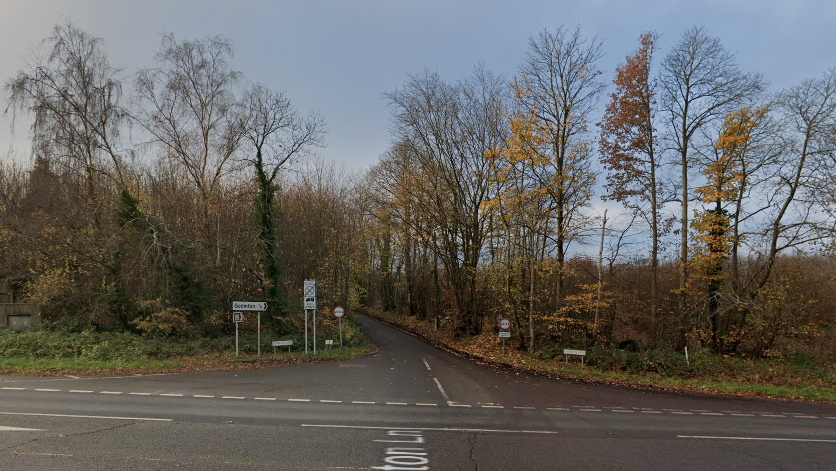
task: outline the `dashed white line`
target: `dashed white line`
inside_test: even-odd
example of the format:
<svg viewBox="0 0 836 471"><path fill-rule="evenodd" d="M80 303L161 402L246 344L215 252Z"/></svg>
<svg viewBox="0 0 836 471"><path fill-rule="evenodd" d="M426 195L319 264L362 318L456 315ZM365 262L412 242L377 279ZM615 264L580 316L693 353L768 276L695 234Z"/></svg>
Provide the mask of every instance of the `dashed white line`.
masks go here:
<svg viewBox="0 0 836 471"><path fill-rule="evenodd" d="M581 412L601 412L601 409L580 409Z"/></svg>
<svg viewBox="0 0 836 471"><path fill-rule="evenodd" d="M674 411L676 412L672 412L672 414L681 415L693 415L693 412L679 411Z"/></svg>
<svg viewBox="0 0 836 471"><path fill-rule="evenodd" d="M160 396L167 397L183 397L184 395L185 394L177 393L161 393Z"/></svg>
<svg viewBox="0 0 836 471"><path fill-rule="evenodd" d="M470 408L473 406L469 404L468 404L448 403L448 406L453 407L461 407Z"/></svg>
<svg viewBox="0 0 836 471"><path fill-rule="evenodd" d="M288 402L310 402L310 399L296 399L290 398L292 399L288 399Z"/></svg>
<svg viewBox="0 0 836 471"><path fill-rule="evenodd" d="M321 403L342 403L342 401L340 400L320 400Z"/></svg>
<svg viewBox="0 0 836 471"><path fill-rule="evenodd" d="M551 408L547 408L547 410L560 411L566 411L570 410L568 408L550 407Z"/></svg>
<svg viewBox="0 0 836 471"><path fill-rule="evenodd" d="M438 388L442 395L448 403L448 404L451 402L449 397L446 392L445 392L438 379L434 377L433 378L433 379L437 385Z"/></svg>
<svg viewBox="0 0 836 471"><path fill-rule="evenodd" d="M621 413L633 413L635 412L631 410L617 409L613 409L612 412Z"/></svg>
<svg viewBox="0 0 836 471"><path fill-rule="evenodd" d="M100 394L116 395L120 395L124 393L123 392L109 391L101 391Z"/></svg>
<svg viewBox="0 0 836 471"><path fill-rule="evenodd" d="M192 396L195 398L213 398L216 396L212 395L196 395L198 394Z"/></svg>
<svg viewBox="0 0 836 471"><path fill-rule="evenodd" d="M352 401L352 404L374 404L377 402L373 401Z"/></svg>
<svg viewBox="0 0 836 471"><path fill-rule="evenodd" d="M725 414L720 413L704 412L699 414L702 414L700 415L717 416L721 416Z"/></svg>
<svg viewBox="0 0 836 471"><path fill-rule="evenodd" d="M16 387L2 387L0 389L4 390L8 390L21 391L25 390L28 388Z"/></svg>
<svg viewBox="0 0 836 471"><path fill-rule="evenodd" d="M245 397L239 396L223 396L220 398L225 399L241 400L245 399Z"/></svg>
<svg viewBox="0 0 836 471"><path fill-rule="evenodd" d="M89 390L70 390L67 392L72 393L92 393L95 391Z"/></svg>
<svg viewBox="0 0 836 471"><path fill-rule="evenodd" d="M34 391L43 392L60 392L60 389L52 389L43 388L39 388L34 390Z"/></svg>
<svg viewBox="0 0 836 471"><path fill-rule="evenodd" d="M387 402L384 404L389 405L408 405L408 403L402 402Z"/></svg>
<svg viewBox="0 0 836 471"><path fill-rule="evenodd" d="M432 371L430 366L427 361L427 360L422 358L423 362L425 365L428 371Z"/></svg>
<svg viewBox="0 0 836 471"><path fill-rule="evenodd" d="M662 414L662 412L661 411L651 410L642 410L641 413L652 414Z"/></svg>
<svg viewBox="0 0 836 471"><path fill-rule="evenodd" d="M414 405L419 406L438 406L438 404L434 403L417 403Z"/></svg>
<svg viewBox="0 0 836 471"><path fill-rule="evenodd" d="M762 417L769 417L778 418L782 418L786 417L785 415L775 414L761 414Z"/></svg>
<svg viewBox="0 0 836 471"><path fill-rule="evenodd" d="M269 401L275 401L278 399L274 397L255 397L254 400Z"/></svg>
<svg viewBox="0 0 836 471"><path fill-rule="evenodd" d="M166 418L155 418L133 417L109 416L76 415L62 414L33 413L11 412L0 411L0 415L27 416L59 417L66 418L82 418L97 419L120 420L151 421L159 421L170 422L174 419Z"/></svg>
<svg viewBox="0 0 836 471"><path fill-rule="evenodd" d="M484 408L488 408L503 409L504 407L505 406L497 405L483 405L480 407Z"/></svg>
<svg viewBox="0 0 836 471"><path fill-rule="evenodd" d="M733 413L732 416L745 417L751 417L755 416L753 414L737 413Z"/></svg>
<svg viewBox="0 0 836 471"><path fill-rule="evenodd" d="M150 396L154 393L146 392L130 392L129 395L144 396Z"/></svg>

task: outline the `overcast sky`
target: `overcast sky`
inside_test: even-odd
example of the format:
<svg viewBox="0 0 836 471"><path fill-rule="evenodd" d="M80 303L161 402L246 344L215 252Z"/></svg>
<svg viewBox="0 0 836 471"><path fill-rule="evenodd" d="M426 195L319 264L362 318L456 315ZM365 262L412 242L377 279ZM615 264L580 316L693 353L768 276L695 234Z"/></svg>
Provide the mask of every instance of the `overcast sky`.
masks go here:
<svg viewBox="0 0 836 471"><path fill-rule="evenodd" d="M659 58L663 57L687 26L704 25L709 34L720 37L727 49L737 52L740 64L747 70L763 72L777 91L805 78L821 76L826 69L836 66L836 2L832 0L691 0L684 1L588 0L503 1L493 0L306 0L302 1L262 0L0 0L0 82L4 83L24 66L24 59L51 31L54 25L69 19L91 34L105 39L110 61L130 79L138 68L151 65L162 34L173 33L180 39L194 39L216 34L227 35L236 50L233 66L248 78L289 96L300 111L316 110L328 121L328 146L319 153L356 171L372 165L389 144L389 112L381 94L404 84L408 74L428 68L450 81L465 77L480 60L491 71L511 77L527 50L528 37L545 28L580 25L584 36L602 38L607 54L599 65L609 83L614 69L636 47L639 34L650 29L661 34ZM12 139L9 119L0 114L0 152L13 145L18 152L28 139L29 117L19 119ZM0 100L0 112L7 107L5 93Z"/></svg>

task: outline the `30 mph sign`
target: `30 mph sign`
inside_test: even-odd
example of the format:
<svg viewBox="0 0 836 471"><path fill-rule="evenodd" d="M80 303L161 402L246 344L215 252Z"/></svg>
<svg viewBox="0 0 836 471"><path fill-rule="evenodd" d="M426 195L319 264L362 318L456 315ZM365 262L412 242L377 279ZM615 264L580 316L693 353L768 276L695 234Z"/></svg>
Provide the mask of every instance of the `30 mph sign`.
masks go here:
<svg viewBox="0 0 836 471"><path fill-rule="evenodd" d="M344 308L340 306L336 306L338 307L335 307L334 312L335 317L340 318L344 317L345 313Z"/></svg>
<svg viewBox="0 0 836 471"><path fill-rule="evenodd" d="M505 331L509 330L511 326L511 322L510 319L506 318L502 318L499 323L499 327L504 331Z"/></svg>

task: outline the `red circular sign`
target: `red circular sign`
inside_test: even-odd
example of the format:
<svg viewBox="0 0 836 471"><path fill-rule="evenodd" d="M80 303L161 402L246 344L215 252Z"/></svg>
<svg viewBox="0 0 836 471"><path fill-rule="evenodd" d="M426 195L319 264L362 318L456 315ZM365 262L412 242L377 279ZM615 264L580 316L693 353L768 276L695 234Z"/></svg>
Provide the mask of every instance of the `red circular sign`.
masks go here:
<svg viewBox="0 0 836 471"><path fill-rule="evenodd" d="M345 314L344 308L340 306L336 306L338 307L335 307L334 312L335 317L340 318L342 318Z"/></svg>
<svg viewBox="0 0 836 471"><path fill-rule="evenodd" d="M511 326L511 322L510 319L506 318L502 318L499 323L499 327L503 330L505 331L509 330Z"/></svg>

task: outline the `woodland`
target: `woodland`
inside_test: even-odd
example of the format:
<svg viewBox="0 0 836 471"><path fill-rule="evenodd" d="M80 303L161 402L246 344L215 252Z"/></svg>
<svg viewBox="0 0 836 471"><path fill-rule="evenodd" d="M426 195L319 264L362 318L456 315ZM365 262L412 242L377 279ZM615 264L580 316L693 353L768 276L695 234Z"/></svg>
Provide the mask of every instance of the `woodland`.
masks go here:
<svg viewBox="0 0 836 471"><path fill-rule="evenodd" d="M109 61L102 40L69 23L59 24L18 74L4 80L4 110L13 119L30 123L31 157L0 159L0 275L55 323L82 330L127 331L152 336L215 337L232 331L231 300L268 300L264 328L280 334L303 330L302 280L317 279L322 314L339 304L350 310L378 310L425 321L437 329L463 338L497 330L497 318L512 319L511 348L532 353L558 347L680 351L685 347L750 358L799 356L832 363L836 354L836 245L836 67L784 90L771 90L766 76L740 68L734 53L702 27L687 28L669 50L657 50L658 36L653 31L637 36L635 48L612 73L598 69L605 43L564 26L534 34L513 78L499 75L478 64L467 77L447 79L428 69L411 74L403 84L382 94L390 110L391 146L368 171L352 174L316 155L327 134L325 117L296 109L288 95L251 82L235 69L232 44L222 35L193 40L164 35L153 63L129 78Z"/></svg>

